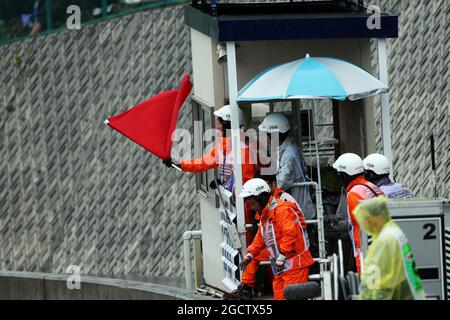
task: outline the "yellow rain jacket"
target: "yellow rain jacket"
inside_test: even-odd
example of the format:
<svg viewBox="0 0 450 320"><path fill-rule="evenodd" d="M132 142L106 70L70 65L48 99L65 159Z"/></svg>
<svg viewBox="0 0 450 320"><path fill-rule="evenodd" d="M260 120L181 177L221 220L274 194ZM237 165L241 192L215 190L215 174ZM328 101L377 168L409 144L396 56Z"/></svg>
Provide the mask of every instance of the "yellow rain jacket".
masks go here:
<svg viewBox="0 0 450 320"><path fill-rule="evenodd" d="M362 300L418 300L425 299L422 283L417 271L413 255L407 239L403 232L391 218L387 209L387 199L384 197L380 197L362 202L355 211L357 219L363 230L373 237L373 241L368 250L364 263L363 273L361 277L362 290L358 298ZM371 218L382 216L381 223L372 222Z"/></svg>

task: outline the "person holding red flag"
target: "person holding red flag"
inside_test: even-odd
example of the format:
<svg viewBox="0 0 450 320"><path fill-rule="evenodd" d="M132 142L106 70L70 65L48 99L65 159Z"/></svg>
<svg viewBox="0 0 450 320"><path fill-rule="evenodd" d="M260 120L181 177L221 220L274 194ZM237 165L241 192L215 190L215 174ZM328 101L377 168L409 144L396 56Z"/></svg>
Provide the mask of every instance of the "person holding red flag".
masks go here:
<svg viewBox="0 0 450 320"><path fill-rule="evenodd" d="M114 129L126 137L158 157L162 159L166 159L170 156L172 145L172 140L171 138L176 127L179 111L189 95L192 88L192 84L188 75L185 75L178 90L171 90L160 93L142 102L128 110L105 120L105 124Z"/></svg>
<svg viewBox="0 0 450 320"><path fill-rule="evenodd" d="M231 109L230 105L226 105L213 113L216 117L216 128L222 133L217 144L207 153L198 159L182 160L178 163L173 162L171 158L162 161L169 168L175 165L185 172L203 172L218 167L219 169L219 182L228 190L233 192L234 186L233 154L232 149L231 138L229 134L231 130ZM242 170L243 183L254 177L256 169L256 162L251 160L250 148L243 142L241 142ZM239 109L240 126L242 126L244 117L242 110ZM213 182L213 188L215 183Z"/></svg>
<svg viewBox="0 0 450 320"><path fill-rule="evenodd" d="M214 112L216 119L216 127L221 133L219 140L210 151L198 159L182 160L178 163L174 163L171 158L162 161L169 168L174 166L178 167L185 172L192 172L196 173L203 172L218 167L218 179L211 182L210 187L215 190L219 183L229 191L234 193L235 186L234 181L233 155L231 134L231 109L230 105L226 105ZM255 176L257 166L249 146L243 141L241 141L241 160L236 162L242 163L242 178L244 183ZM245 223L248 224L252 222L253 213L251 209L244 204ZM252 230L246 230L246 243L250 244L253 238ZM244 115L241 109L239 109L239 115L240 127L244 126Z"/></svg>

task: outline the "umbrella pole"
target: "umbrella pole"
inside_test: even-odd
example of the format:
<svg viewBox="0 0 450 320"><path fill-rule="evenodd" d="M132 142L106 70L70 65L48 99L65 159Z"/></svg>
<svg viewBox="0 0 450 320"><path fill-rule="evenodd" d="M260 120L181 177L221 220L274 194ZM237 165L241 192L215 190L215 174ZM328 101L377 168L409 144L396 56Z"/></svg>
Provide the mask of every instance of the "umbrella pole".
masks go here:
<svg viewBox="0 0 450 320"><path fill-rule="evenodd" d="M320 159L318 149L318 139L316 127L315 113L314 106L314 100L311 100L311 104L312 104L311 108L312 112L312 124L314 132L315 149L316 155L317 176L318 181L319 189L321 189L321 182L320 163Z"/></svg>

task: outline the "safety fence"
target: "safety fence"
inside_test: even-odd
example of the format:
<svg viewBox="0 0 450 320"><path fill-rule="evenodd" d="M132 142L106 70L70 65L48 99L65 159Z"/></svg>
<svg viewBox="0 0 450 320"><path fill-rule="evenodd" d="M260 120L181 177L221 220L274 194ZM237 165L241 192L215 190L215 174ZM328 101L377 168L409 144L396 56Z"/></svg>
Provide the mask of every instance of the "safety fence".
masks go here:
<svg viewBox="0 0 450 320"><path fill-rule="evenodd" d="M95 23L120 16L130 14L141 11L165 7L173 5L189 3L189 0L23 0L19 1L5 0L0 0L0 45L7 44L28 38L47 34L52 32L70 29L76 29L86 24Z"/></svg>

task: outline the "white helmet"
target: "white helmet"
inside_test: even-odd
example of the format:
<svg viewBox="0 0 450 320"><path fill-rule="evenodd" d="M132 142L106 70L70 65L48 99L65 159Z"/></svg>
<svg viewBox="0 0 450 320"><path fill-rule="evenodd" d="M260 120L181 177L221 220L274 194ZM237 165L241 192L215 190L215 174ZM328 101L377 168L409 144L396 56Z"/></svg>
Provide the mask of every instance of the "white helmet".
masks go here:
<svg viewBox="0 0 450 320"><path fill-rule="evenodd" d="M381 175L390 174L390 169L391 165L389 159L383 155L381 154L374 153L366 157L363 161L363 163L364 169L368 171L368 170L372 171L378 175Z"/></svg>
<svg viewBox="0 0 450 320"><path fill-rule="evenodd" d="M244 198L250 197L253 196L259 196L261 193L266 192L271 193L271 190L269 186L263 179L258 178L254 178L249 180L243 185L241 193L240 192L239 197Z"/></svg>
<svg viewBox="0 0 450 320"><path fill-rule="evenodd" d="M215 111L214 110L214 115L219 118L223 119L225 121L231 121L231 106L229 105L225 105L219 109ZM239 125L242 126L244 125L244 115L243 111L239 108L238 107L239 117Z"/></svg>
<svg viewBox="0 0 450 320"><path fill-rule="evenodd" d="M364 172L363 162L361 158L357 155L353 153L346 153L344 154L343 154L334 162L333 167L335 169L339 172L343 172L349 175L349 176L353 176Z"/></svg>
<svg viewBox="0 0 450 320"><path fill-rule="evenodd" d="M283 114L279 113L272 113L268 115L267 115L263 121L259 126L258 128L260 131L264 131L269 133L276 132L285 133L290 129L290 125L288 119Z"/></svg>

